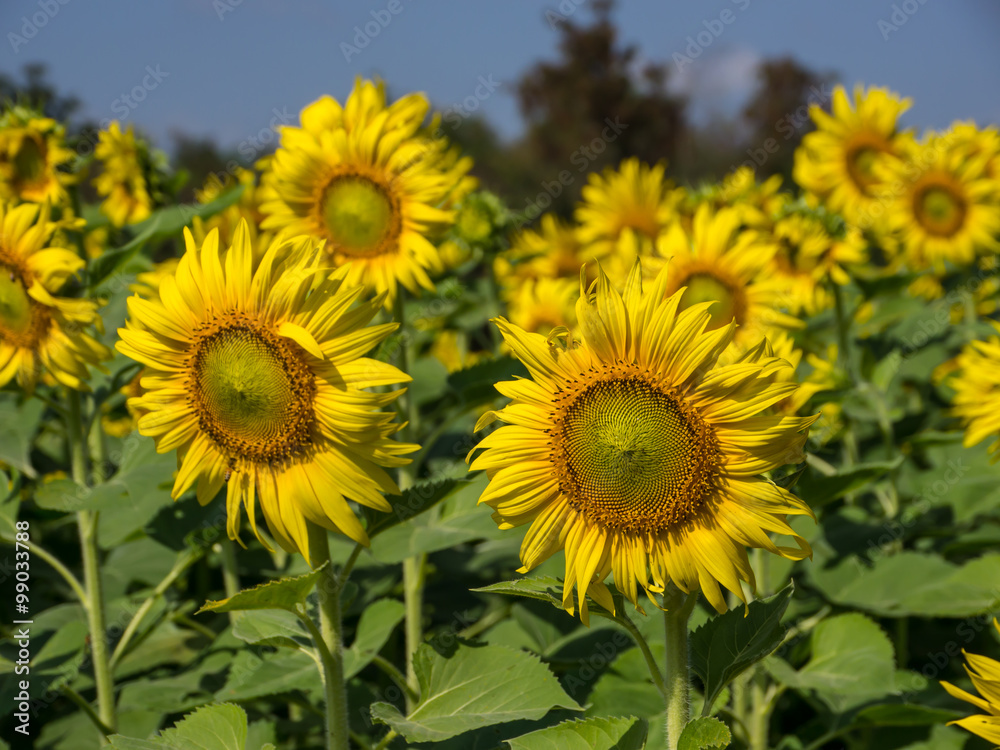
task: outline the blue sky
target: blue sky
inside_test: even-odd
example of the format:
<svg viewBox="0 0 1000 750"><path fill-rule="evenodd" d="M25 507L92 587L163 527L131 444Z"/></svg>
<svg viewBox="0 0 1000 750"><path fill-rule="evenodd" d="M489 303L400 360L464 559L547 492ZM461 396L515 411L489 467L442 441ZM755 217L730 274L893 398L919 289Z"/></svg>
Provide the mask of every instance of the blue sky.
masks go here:
<svg viewBox="0 0 1000 750"><path fill-rule="evenodd" d="M439 109L473 104L508 139L520 133L521 123L513 91L517 78L538 59L555 57L558 35L545 19L547 9L587 21L589 0L475 0L463 3L426 0L352 0L348 2L257 0L4 0L0 9L0 70L11 75L27 62L45 61L59 90L76 93L85 103L85 114L98 121L113 117L133 122L165 147L172 129L212 138L235 148L326 92L342 100L357 75L385 77L393 93L424 90ZM835 73L847 84L859 81L888 86L914 99L906 124L941 128L957 118L1000 123L1000 2L993 0L711 0L695 2L623 0L613 13L625 42L637 44L644 61L669 61L677 88L692 95L696 120L715 112L732 112L753 88L755 66L761 58L791 55L814 70ZM688 64L673 55L687 53L692 39L700 53ZM497 83L495 92L481 85L481 79ZM143 101L130 98L137 86Z"/></svg>

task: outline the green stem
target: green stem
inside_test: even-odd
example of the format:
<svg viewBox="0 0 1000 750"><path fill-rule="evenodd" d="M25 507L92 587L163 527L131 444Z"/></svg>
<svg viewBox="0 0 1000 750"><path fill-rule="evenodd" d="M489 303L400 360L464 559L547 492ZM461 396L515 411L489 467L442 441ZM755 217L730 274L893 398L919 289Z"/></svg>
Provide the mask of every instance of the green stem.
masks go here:
<svg viewBox="0 0 1000 750"><path fill-rule="evenodd" d="M405 675L400 672L397 667L380 655L375 655L372 660L372 664L383 671L400 689L406 695L408 699L415 702L419 700L419 696L411 690L410 686L407 684Z"/></svg>
<svg viewBox="0 0 1000 750"><path fill-rule="evenodd" d="M349 750L348 717L347 699L344 672L340 592L337 579L331 567L328 535L326 530L307 521L308 541L310 562L314 569L323 568L323 574L317 585L320 610L320 627L319 631L308 616L303 619L313 636L323 664L326 705L326 733L328 750Z"/></svg>
<svg viewBox="0 0 1000 750"><path fill-rule="evenodd" d="M654 684L661 694L666 698L666 687L662 673L645 639L631 619L623 614L619 621L626 629L632 637L643 656L649 669L651 678Z"/></svg>
<svg viewBox="0 0 1000 750"><path fill-rule="evenodd" d="M65 696L79 708L80 708L104 737L114 734L114 730L104 724L91 705L75 690L67 685L63 685L60 689Z"/></svg>
<svg viewBox="0 0 1000 750"><path fill-rule="evenodd" d="M686 595L671 582L663 594L666 657L665 679L667 724L667 750L677 750L680 736L689 719L690 711L689 651L688 644L688 621L697 599L697 593Z"/></svg>
<svg viewBox="0 0 1000 750"><path fill-rule="evenodd" d="M381 741L377 744L373 750L384 750L398 735L395 730L390 730Z"/></svg>
<svg viewBox="0 0 1000 750"><path fill-rule="evenodd" d="M407 681L414 695L419 688L413 665L414 654L423 640L422 621L422 610L426 554L417 554L403 560L403 576L405 619L406 665ZM411 334L406 325L404 292L400 290L394 303L394 316L400 326L401 337L398 355L398 366L404 373L409 371L409 338ZM401 406L408 424L400 434L401 439L409 440L418 433L418 411L410 393L405 393L401 398ZM401 492L413 486L415 480L412 465L399 468L398 483ZM414 702L407 693L407 710L411 709Z"/></svg>
<svg viewBox="0 0 1000 750"><path fill-rule="evenodd" d="M81 583L65 565L50 553L33 541L30 544L30 550L32 554L46 562L64 579L74 592L85 609L90 606L87 595ZM0 544L15 546L16 542L5 537L0 537Z"/></svg>
<svg viewBox="0 0 1000 750"><path fill-rule="evenodd" d="M91 652L98 706L98 715L104 725L113 731L116 727L114 688L109 660L106 622L97 535L99 516L97 512L82 510L77 513L84 572L84 583L88 604L86 608L91 639ZM73 480L81 486L86 486L88 473L87 467L86 442L82 427L80 396L76 391L67 389L66 434ZM106 743L105 735L101 733L101 745Z"/></svg>
<svg viewBox="0 0 1000 750"><path fill-rule="evenodd" d="M184 572L200 557L200 553L188 549L175 563L171 570L157 586L150 596L146 598L130 620L110 659L110 666L112 670L126 653L127 648L145 617L155 604Z"/></svg>
<svg viewBox="0 0 1000 750"><path fill-rule="evenodd" d="M847 318L843 296L843 291L840 285L833 284L839 350L838 354L841 365L855 384L858 380L851 349L849 331L851 321Z"/></svg>
<svg viewBox="0 0 1000 750"><path fill-rule="evenodd" d="M749 718L750 750L768 750L768 732L770 713L767 709L768 702L765 689L763 672L759 667L755 667L750 681L751 703L752 707Z"/></svg>
<svg viewBox="0 0 1000 750"><path fill-rule="evenodd" d="M241 589L238 571L238 566L235 549L235 543L228 539L223 539L217 545L220 555L224 589L227 598L231 597L238 593ZM229 614L230 625L235 624L236 612L232 610Z"/></svg>

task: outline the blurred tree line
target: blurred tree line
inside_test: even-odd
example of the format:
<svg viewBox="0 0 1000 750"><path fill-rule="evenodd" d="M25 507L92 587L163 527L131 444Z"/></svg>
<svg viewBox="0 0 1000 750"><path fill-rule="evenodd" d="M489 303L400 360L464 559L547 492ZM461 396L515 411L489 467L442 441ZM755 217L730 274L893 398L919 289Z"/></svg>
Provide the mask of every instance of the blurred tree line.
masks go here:
<svg viewBox="0 0 1000 750"><path fill-rule="evenodd" d="M474 171L485 187L499 194L519 213L534 205L569 216L589 173L616 164L633 155L650 164L665 160L669 177L689 183L718 179L742 163L755 167L759 180L776 173L790 179L794 149L809 127L808 104L829 105L832 76L811 71L790 57L762 61L758 68L756 89L748 94L744 109L728 117L716 115L708 123L691 123L688 98L675 92L671 78L677 71L677 56L668 62L641 62L638 47L622 43L612 18L613 0L593 0L589 5L590 18L576 23L574 12L545 11L543 20L559 35L557 58L538 63L525 72L514 89L526 128L521 139L505 143L485 119L475 114L443 118L441 132L476 160ZM69 123L71 133L85 133L98 127L77 118L81 103L75 97L60 95L46 79L44 64L26 65L22 82L0 73L0 99L26 99L43 107L48 115ZM170 146L174 168L185 171L189 179L178 197L188 201L211 173L224 173L233 160L249 167L233 148L223 148L211 140L174 132Z"/></svg>

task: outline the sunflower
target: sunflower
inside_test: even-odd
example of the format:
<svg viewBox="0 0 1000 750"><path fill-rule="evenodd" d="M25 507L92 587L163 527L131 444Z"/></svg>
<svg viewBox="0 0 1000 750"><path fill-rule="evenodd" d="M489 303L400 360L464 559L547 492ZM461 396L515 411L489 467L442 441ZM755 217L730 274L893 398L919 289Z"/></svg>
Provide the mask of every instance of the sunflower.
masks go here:
<svg viewBox="0 0 1000 750"><path fill-rule="evenodd" d="M267 196L261 206L262 228L324 239L334 265L351 264L346 283L362 283L368 289L386 293L386 305L391 306L399 283L416 294L420 288L435 290L428 273L443 270L439 252L427 236L453 224L454 212L447 207L457 191L467 190L465 175L471 165L470 159L458 159L444 138L431 139L420 127L430 105L422 94L412 94L387 106L383 87L359 80L344 107L328 96L306 107L301 114L301 127L282 127L281 143L262 178Z"/></svg>
<svg viewBox="0 0 1000 750"><path fill-rule="evenodd" d="M523 282L512 293L508 301L508 313L510 322L527 331L547 335L554 329L562 327L573 328L576 324L575 304L578 290L578 280L563 278L550 279L541 278Z"/></svg>
<svg viewBox="0 0 1000 750"><path fill-rule="evenodd" d="M979 253L1000 249L995 237L1000 231L1000 182L987 176L984 160L975 158L968 148L956 147L956 138L951 134L934 134L921 144L908 139L902 159L881 165L884 177L889 226L899 235L908 263L913 270L932 268L942 272L946 261L964 265L971 264Z"/></svg>
<svg viewBox="0 0 1000 750"><path fill-rule="evenodd" d="M357 303L364 289L347 284L348 268L332 272L320 265L321 247L307 236L275 241L254 270L248 227L239 226L230 249L220 250L217 231L211 231L200 248L185 229L186 250L174 276L162 279L159 303L133 296L129 300L130 318L116 348L148 368L141 380L142 395L130 404L147 412L139 421L140 433L154 437L159 452L178 449L178 472L172 494L176 499L195 484L198 501L207 504L227 482L228 534L237 540L242 504L259 539L255 497L274 537L284 549L308 555L307 520L366 544L369 538L347 500L384 511L391 509L381 492L398 494L397 486L382 468L408 463L402 455L417 448L389 439L401 426L392 422L394 414L379 411L397 398L401 390L374 393L364 389L409 381L409 377L390 365L361 357L397 328L395 323L367 326L382 305L382 298Z"/></svg>
<svg viewBox="0 0 1000 750"><path fill-rule="evenodd" d="M48 202L53 205L65 205L68 199L66 186L76 181L76 177L63 168L76 156L65 144L65 127L58 122L21 105L14 105L0 115L0 200L7 202Z"/></svg>
<svg viewBox="0 0 1000 750"><path fill-rule="evenodd" d="M218 228L220 232L220 244L231 244L237 228L243 220L246 220L251 239L255 260L259 260L269 245L272 238L271 233L261 232L258 227L262 219L260 208L262 198L260 189L256 183L256 176L253 171L238 167L233 174L225 173L222 179L213 173L209 176L201 189L195 191L195 197L199 204L206 205L218 199L223 193L237 185L242 186L242 191L237 202L206 219L195 216L192 222L192 232L197 242L201 243L211 230Z"/></svg>
<svg viewBox="0 0 1000 750"><path fill-rule="evenodd" d="M469 342L464 332L451 329L444 329L435 333L433 343L429 353L442 364L446 369L450 373L471 367L480 362L486 360L491 356L489 352L470 350Z"/></svg>
<svg viewBox="0 0 1000 750"><path fill-rule="evenodd" d="M538 230L529 228L521 231L515 236L509 249L498 256L494 264L495 274L505 286L515 287L530 279L565 277L576 278L582 263L597 258L592 247L585 247L578 234L576 227L551 214L545 214L541 218Z"/></svg>
<svg viewBox="0 0 1000 750"><path fill-rule="evenodd" d="M896 155L898 142L897 123L900 114L910 106L910 102L885 89L855 87L853 107L843 86L834 88L831 113L824 112L819 106L812 105L810 114L818 129L807 134L795 154L794 177L799 185L827 204L831 209L842 214L851 222L866 228L878 223L883 210L874 191L877 185L876 164L887 155Z"/></svg>
<svg viewBox="0 0 1000 750"><path fill-rule="evenodd" d="M981 697L969 693L945 681L940 683L951 696L974 705L985 713L973 715L960 720L949 722L987 740L995 745L1000 743L1000 662L983 656L969 653L962 649L967 661L966 670L976 690ZM1000 632L1000 624L994 618L994 625Z"/></svg>
<svg viewBox="0 0 1000 750"><path fill-rule="evenodd" d="M662 163L652 166L641 163L636 157L622 161L617 171L608 168L602 173L591 173L582 191L582 201L574 213L579 227L579 239L597 258L618 254L624 258L621 262L623 275L628 272L637 253L641 254L669 225L678 216L673 183L664 177L665 167Z"/></svg>
<svg viewBox="0 0 1000 750"><path fill-rule="evenodd" d="M796 392L797 384L779 381L791 365L770 355L765 341L729 366L718 366L719 357L732 339L735 323L713 329L707 301L681 309L681 293L667 296L668 268L644 289L638 262L620 295L603 271L576 304L583 341L552 340L523 330L501 318L495 321L508 345L529 370L530 379L499 383L497 389L513 401L501 410L487 412L477 421L477 431L498 420L506 424L481 440L471 470L486 469L490 481L479 502L490 504L501 530L531 524L521 546L522 574L564 548L567 565L562 604L572 614L576 587L582 620L587 621L586 593L612 612L615 606L603 581L612 570L616 587L635 604L639 586L651 597L672 582L688 593L699 588L719 612L727 610L720 584L744 600L740 580L755 586L745 547L759 547L793 560L810 555L809 544L786 524L786 515L813 515L805 503L759 474L800 459L810 418L769 415L768 408ZM795 547L776 546L768 532L791 535Z"/></svg>
<svg viewBox="0 0 1000 750"><path fill-rule="evenodd" d="M153 204L145 175L144 163L149 161L145 146L136 141L131 123L123 134L118 121L112 121L107 130L99 132L99 141L95 149L95 156L102 164L103 172L94 179L94 186L100 196L106 197L100 208L113 224L118 227L143 221L151 215Z"/></svg>
<svg viewBox="0 0 1000 750"><path fill-rule="evenodd" d="M774 174L762 183L758 183L753 169L743 166L728 174L721 183L713 183L685 195L680 211L687 217L693 217L699 205L706 203L717 210L723 208L732 208L740 214L741 224L758 229L767 229L772 226L774 217L790 199L789 195L781 190L782 177Z"/></svg>
<svg viewBox="0 0 1000 750"><path fill-rule="evenodd" d="M57 382L72 389L87 391L88 365L100 367L101 361L110 358L110 351L85 331L92 326L102 330L102 322L94 301L54 296L68 279L84 267L84 262L71 250L50 246L49 241L56 227L50 220L48 205L26 204L11 208L0 203L0 387L16 377L21 388L31 392L41 376L45 382Z"/></svg>
<svg viewBox="0 0 1000 750"><path fill-rule="evenodd" d="M954 376L948 381L955 391L953 399L953 414L962 420L966 428L964 443L966 447L976 445L989 435L996 438L989 448L994 461L1000 459L1000 380L1000 338L991 335L987 340L973 341L966 345L956 359ZM990 321L994 328L1000 333L1000 322Z"/></svg>
<svg viewBox="0 0 1000 750"><path fill-rule="evenodd" d="M711 309L710 331L726 326L734 319L738 326L733 347L725 356L732 357L757 344L761 338L778 330L802 327L802 321L783 312L781 308L791 307L793 302L787 280L774 272L774 258L777 247L764 233L740 229L741 218L734 209L713 210L706 204L697 209L689 235L678 222L662 235L656 246L656 263L668 262L671 269L667 285L668 296L685 289L680 298L681 309L707 301L717 302Z"/></svg>
<svg viewBox="0 0 1000 750"><path fill-rule="evenodd" d="M833 297L827 282L843 286L851 280L844 266L857 266L866 262L867 256L862 235L858 227L848 226L842 238L835 237L828 230L823 220L813 213L793 212L785 215L774 223L772 234L777 243L775 261L779 274L789 281L789 308L792 313L814 315L833 306Z"/></svg>

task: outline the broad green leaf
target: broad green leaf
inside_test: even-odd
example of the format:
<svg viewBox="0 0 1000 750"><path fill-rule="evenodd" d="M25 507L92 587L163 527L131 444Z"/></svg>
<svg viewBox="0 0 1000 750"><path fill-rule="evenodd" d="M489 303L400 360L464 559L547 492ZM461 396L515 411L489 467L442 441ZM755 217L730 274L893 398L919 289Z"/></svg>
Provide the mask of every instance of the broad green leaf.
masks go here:
<svg viewBox="0 0 1000 750"><path fill-rule="evenodd" d="M535 576L500 582L471 590L475 592L498 594L523 597L548 603L559 609L563 609L562 597L563 585L563 580L552 576ZM591 597L587 595L588 608L591 614L611 618L616 616L612 613L607 611ZM608 586L619 612L622 611L622 596L610 585ZM578 602L576 591L574 591L574 605Z"/></svg>
<svg viewBox="0 0 1000 750"><path fill-rule="evenodd" d="M528 377L528 373L524 365L513 357L506 355L480 362L473 366L453 373L448 376L448 385L464 403L478 403L495 399L499 395L495 388L495 384L502 381L510 381L518 377Z"/></svg>
<svg viewBox="0 0 1000 750"><path fill-rule="evenodd" d="M964 730L954 727L937 725L933 727L929 737L926 742L918 742L907 746L900 750L963 750L971 736Z"/></svg>
<svg viewBox="0 0 1000 750"><path fill-rule="evenodd" d="M588 719L569 721L508 740L511 750L640 750L644 747L647 734L646 721L632 717L615 717L609 718L595 717Z"/></svg>
<svg viewBox="0 0 1000 750"><path fill-rule="evenodd" d="M31 444L38 427L41 415L45 408L43 403L36 399L26 399L21 404L13 394L0 393L0 462L13 466L28 477L35 477L36 473L30 461ZM6 482L2 488L6 497Z"/></svg>
<svg viewBox="0 0 1000 750"><path fill-rule="evenodd" d="M468 484L468 480L460 480L449 478L439 481L428 481L420 482L405 490L398 496L388 496L387 499L392 506L392 512L386 513L371 512L373 519L368 531L369 537L372 538L381 533L428 510Z"/></svg>
<svg viewBox="0 0 1000 750"><path fill-rule="evenodd" d="M890 694L895 691L895 666L892 644L876 623L859 613L848 613L829 618L816 625L811 638L811 659L797 672L790 669L785 662L776 659L767 663L768 668L777 679L800 691L812 692L835 713L842 714Z"/></svg>
<svg viewBox="0 0 1000 750"><path fill-rule="evenodd" d="M460 483L455 492L439 505L440 511L433 514L424 513L407 522L396 525L372 539L371 551L374 558L383 563L397 563L412 555L433 552L453 547L477 539L496 537L499 533L487 508L478 507L476 503L486 483L485 475L481 474L471 481Z"/></svg>
<svg viewBox="0 0 1000 750"><path fill-rule="evenodd" d="M557 707L582 710L564 691L555 677L541 661L528 653L495 646L474 647L460 645L449 658L442 656L423 643L414 656L414 667L420 687L420 700L409 715L404 717L394 705L380 702L371 705L371 714L376 721L387 724L411 742L441 741L480 727L521 719L540 719L551 709Z"/></svg>
<svg viewBox="0 0 1000 750"><path fill-rule="evenodd" d="M323 690L319 667L316 661L305 652L282 649L276 652L256 654L250 651L238 651L229 671L225 685L215 693L215 700L245 701L302 690L311 699L321 700Z"/></svg>
<svg viewBox="0 0 1000 750"><path fill-rule="evenodd" d="M311 636L296 615L284 609L236 611L231 630L234 636L248 643L278 647L300 648L303 642L309 643Z"/></svg>
<svg viewBox="0 0 1000 750"><path fill-rule="evenodd" d="M833 476L824 476L814 470L806 471L799 480L796 491L811 507L818 507L827 504L848 494L868 487L899 466L903 461L903 456L892 461L863 463L844 469Z"/></svg>
<svg viewBox="0 0 1000 750"><path fill-rule="evenodd" d="M688 723L682 732L678 745L678 750L708 750L728 747L732 739L731 733L727 725L713 717L699 717Z"/></svg>
<svg viewBox="0 0 1000 750"><path fill-rule="evenodd" d="M214 704L199 708L179 721L173 728L164 730L159 736L151 740L142 740L116 735L109 737L111 747L117 750L150 750L161 748L172 750L246 750L247 722L246 713L238 706L231 704Z"/></svg>
<svg viewBox="0 0 1000 750"><path fill-rule="evenodd" d="M241 185L237 185L222 193L217 199L205 204L192 204L168 206L155 211L150 217L139 223L129 227L135 234L133 239L120 248L106 252L91 262L87 270L88 286L93 289L110 276L124 267L145 245L180 233L183 228L191 223L194 217L207 218L236 203L245 188Z"/></svg>
<svg viewBox="0 0 1000 750"><path fill-rule="evenodd" d="M296 613L323 574L323 570L330 563L326 562L323 566L304 575L267 582L253 588L241 591L225 600L206 602L196 614L208 611L217 612L226 612L246 610L273 609L280 609Z"/></svg>
<svg viewBox="0 0 1000 750"><path fill-rule="evenodd" d="M781 619L787 607L793 591L793 584L789 583L785 588L770 597L750 603L747 612L741 606L709 620L691 634L692 668L703 682L706 704L710 709L721 691L733 680L754 664L769 655L780 644L785 632Z"/></svg>
<svg viewBox="0 0 1000 750"><path fill-rule="evenodd" d="M962 714L953 711L912 704L880 704L862 709L854 718L854 724L861 726L894 726L898 727L913 726L928 726L945 723L961 718Z"/></svg>
<svg viewBox="0 0 1000 750"><path fill-rule="evenodd" d="M935 555L904 551L889 557L879 558L871 568L852 557L831 568L812 567L810 574L817 587L831 602L889 617L921 616L928 617L965 617L995 610L999 603L996 584L1000 577L1000 555L988 555L957 566Z"/></svg>
<svg viewBox="0 0 1000 750"><path fill-rule="evenodd" d="M371 662L385 644L392 632L405 615L405 607L402 602L392 599L379 599L366 608L359 619L355 639L350 648L344 651L344 670L346 679L350 679Z"/></svg>

